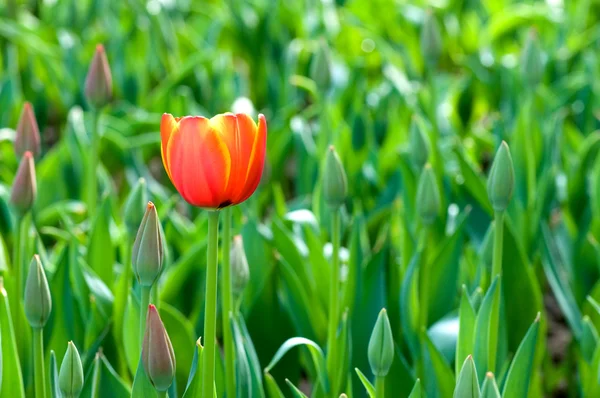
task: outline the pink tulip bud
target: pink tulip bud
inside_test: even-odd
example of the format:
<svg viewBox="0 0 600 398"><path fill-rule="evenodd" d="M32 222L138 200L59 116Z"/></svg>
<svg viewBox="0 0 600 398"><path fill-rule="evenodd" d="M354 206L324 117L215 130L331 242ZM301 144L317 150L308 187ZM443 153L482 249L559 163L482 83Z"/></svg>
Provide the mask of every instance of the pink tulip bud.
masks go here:
<svg viewBox="0 0 600 398"><path fill-rule="evenodd" d="M98 44L87 75L85 83L85 96L89 104L98 109L104 107L112 98L112 77L110 68L103 45Z"/></svg>
<svg viewBox="0 0 600 398"><path fill-rule="evenodd" d="M32 152L26 151L21 160L12 187L10 199L10 202L18 212L22 215L31 209L35 200L37 191L35 166Z"/></svg>
<svg viewBox="0 0 600 398"><path fill-rule="evenodd" d="M28 102L25 102L21 114L17 127L15 143L15 151L18 157L22 157L26 151L30 151L33 155L35 157L39 156L40 152L40 135L38 126L32 105Z"/></svg>
<svg viewBox="0 0 600 398"><path fill-rule="evenodd" d="M175 374L176 364L173 347L155 306L150 304L148 308L146 328L143 341L142 354L142 363L147 376L150 381L157 391L166 391L172 383Z"/></svg>

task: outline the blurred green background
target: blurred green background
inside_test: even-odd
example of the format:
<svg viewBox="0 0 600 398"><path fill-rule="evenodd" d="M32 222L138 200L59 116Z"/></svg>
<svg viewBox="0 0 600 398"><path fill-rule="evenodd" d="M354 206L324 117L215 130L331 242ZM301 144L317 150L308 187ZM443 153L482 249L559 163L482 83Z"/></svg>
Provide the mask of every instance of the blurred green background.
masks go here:
<svg viewBox="0 0 600 398"><path fill-rule="evenodd" d="M143 176L160 215L168 243L168 259L159 290L178 361L178 389L182 393L192 361L194 342L202 331L206 214L183 203L170 183L161 163L159 126L162 113L212 115L229 110L265 114L268 124L267 166L258 193L234 211L235 232L243 235L252 278L243 295L241 309L259 361L259 376L283 341L292 336L303 336L325 345L327 304L329 215L320 195L321 167L327 147L334 144L348 173L350 194L343 213L343 261L349 273L344 281L344 300L352 326L352 365L367 373L366 345L379 310L388 307L398 351L391 396L407 396L414 383L409 333L400 316L408 310L400 294L417 240L415 201L418 172L409 141L410 128L421 128L432 142L429 157L442 193L442 210L434 234L435 267L430 308L430 338L452 367L461 285L475 293L486 259L481 246L493 214L485 189L485 178L493 155L502 138L510 143L516 171L515 194L508 211L509 229L505 236L504 289L507 321L506 352L513 354L539 310L542 318L530 396L559 394L591 396L582 377L584 366L597 366L582 352L584 331L600 327L600 316L585 299L589 295L599 300L600 181L598 100L600 5L597 1L438 0L433 2L392 0L210 1L176 0L53 0L37 1L3 0L0 11L0 271L8 269L13 217L6 203L17 164L11 141L24 101L32 102L42 134L43 156L36 162L39 195L34 210L36 244L29 251L41 251L57 298L46 344L62 358L68 338L78 343L87 369L99 345L125 384L132 382L131 361L124 355L114 323L127 306L114 297L130 239L123 224L123 204L134 183ZM114 98L100 120L103 199L98 220L88 220L82 199L91 116L83 96L83 83L97 42L105 45L113 76ZM313 373L306 351L292 351L271 372L281 387L285 377L299 384ZM422 25L428 14L437 21L440 42L428 40ZM85 266L84 275L62 275L62 264ZM354 372L350 373L357 397L364 392Z"/></svg>

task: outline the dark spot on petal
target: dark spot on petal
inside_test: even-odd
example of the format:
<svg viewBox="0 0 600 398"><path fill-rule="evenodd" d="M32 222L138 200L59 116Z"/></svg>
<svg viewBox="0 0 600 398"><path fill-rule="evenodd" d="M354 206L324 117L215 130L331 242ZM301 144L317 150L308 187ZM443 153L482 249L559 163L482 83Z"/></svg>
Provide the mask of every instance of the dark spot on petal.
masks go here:
<svg viewBox="0 0 600 398"><path fill-rule="evenodd" d="M229 200L227 200L223 202L217 207L220 209L230 206L233 203Z"/></svg>

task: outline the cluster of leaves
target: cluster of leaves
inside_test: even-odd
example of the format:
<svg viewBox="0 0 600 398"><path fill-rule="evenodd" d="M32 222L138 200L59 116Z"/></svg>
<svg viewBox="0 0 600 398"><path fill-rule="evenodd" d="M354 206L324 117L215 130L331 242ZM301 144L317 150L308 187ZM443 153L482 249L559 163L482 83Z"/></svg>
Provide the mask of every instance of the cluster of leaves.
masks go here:
<svg viewBox="0 0 600 398"><path fill-rule="evenodd" d="M325 366L330 276L330 213L322 198L322 166L328 145L335 144L348 176L349 196L342 210L342 322L338 336L340 357L335 389L360 398L372 385L367 346L380 309L387 308L394 342L394 360L385 383L386 396L473 397L539 397L562 389L572 396L600 396L598 330L600 326L600 159L595 77L599 66L597 4L591 1L545 2L513 2L508 0L438 1L433 9L392 0L364 1L193 1L105 2L92 0L44 2L10 0L0 5L0 118L0 138L0 273L10 279L11 248L18 233L8 197L18 162L13 151L14 130L24 100L32 101L42 132L42 156L36 164L39 196L24 229L26 258L38 252L48 274L54 309L44 333L45 347L62 359L70 339L79 347L86 376L82 396L128 397L139 359L139 289L123 283L134 237L127 227L126 199L141 176L147 181L148 196L157 205L167 244L165 270L158 284L160 312L177 356L177 374L169 396L195 396L201 346L195 344L203 326L207 214L182 203L161 167L159 129L160 113L210 115L229 110L262 111L267 117L269 127L266 175L255 196L234 211L234 232L242 235L251 275L235 318L236 374L240 396L279 397L286 378L295 396L331 378ZM81 92L89 62L97 42L104 42L113 73L115 98L100 119L100 183L103 196L93 219L87 216L85 197L92 119ZM490 280L493 211L484 188L491 157L502 138L510 144L515 168L515 194L505 215L502 280ZM7 299L15 306L20 300L0 289L1 397L20 397L33 391L30 336L26 331L10 338ZM424 246L419 245L421 226L418 217L417 185L423 158L409 139L411 130L418 129L428 138L428 156L440 193L440 211ZM421 329L418 273L425 263L429 268L426 330ZM429 17L438 23L439 35L422 32ZM223 368L218 355L217 392L223 397ZM327 394L315 387L314 396ZM490 339L500 343L490 350Z"/></svg>

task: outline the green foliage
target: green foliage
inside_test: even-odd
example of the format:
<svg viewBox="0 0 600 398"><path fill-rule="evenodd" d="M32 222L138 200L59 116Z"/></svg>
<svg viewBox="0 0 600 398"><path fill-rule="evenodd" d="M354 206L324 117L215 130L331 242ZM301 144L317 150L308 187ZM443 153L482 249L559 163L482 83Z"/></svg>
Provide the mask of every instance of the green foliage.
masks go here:
<svg viewBox="0 0 600 398"><path fill-rule="evenodd" d="M600 352L600 148L597 74L599 61L597 5L589 1L489 1L404 2L392 0L364 1L187 1L111 2L9 0L0 6L0 398L33 396L32 333L26 322L23 297L29 259L39 253L53 305L43 332L50 396L59 396L58 370L69 340L79 348L85 378L81 397L155 396L155 392L140 368L140 288L131 266L133 242L148 199L155 204L165 259L150 299L157 307L173 345L178 364L169 397L200 397L207 247L207 212L184 203L161 165L160 114L212 116L227 111L265 114L268 126L267 159L259 188L247 201L232 209L232 235L241 234L245 257L231 323L238 397L376 397L368 345L381 308L387 308L385 397L552 397L561 385L569 386L566 395L599 396ZM19 231L19 211L10 200L21 157L14 149L25 101L32 104L41 139L41 152L35 156L36 198ZM339 313L335 350L327 346L332 258L331 204L339 209L341 227ZM501 276L491 275L495 210L503 210ZM85 83L98 43L105 49L113 87L99 57L87 90ZM224 398L223 357L216 355L216 398ZM97 155L97 201L89 202L89 173ZM101 108L97 142L89 138L95 118L87 97ZM219 325L216 338L222 347L224 334ZM572 336L561 345L554 336Z"/></svg>

